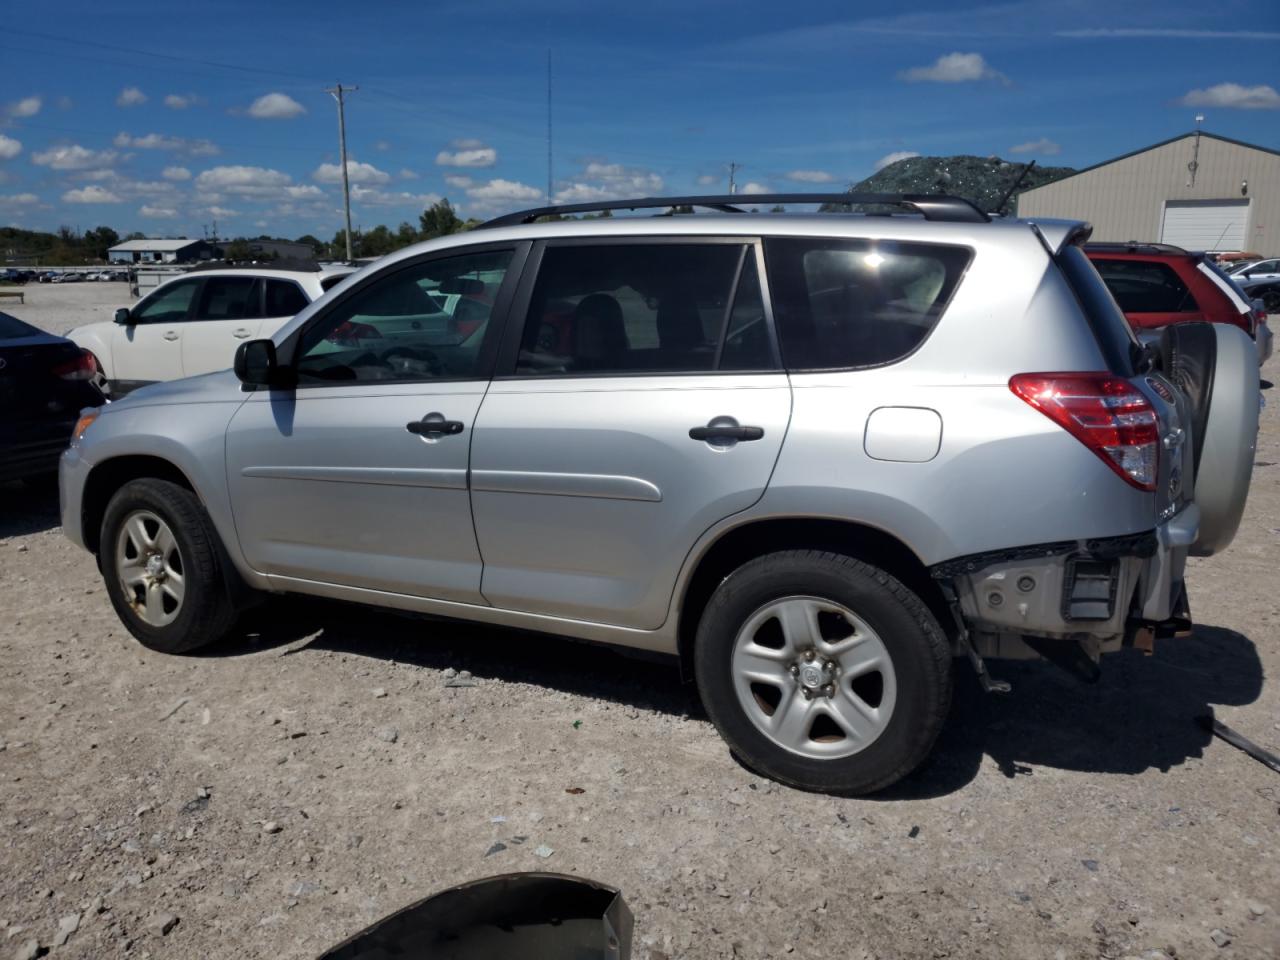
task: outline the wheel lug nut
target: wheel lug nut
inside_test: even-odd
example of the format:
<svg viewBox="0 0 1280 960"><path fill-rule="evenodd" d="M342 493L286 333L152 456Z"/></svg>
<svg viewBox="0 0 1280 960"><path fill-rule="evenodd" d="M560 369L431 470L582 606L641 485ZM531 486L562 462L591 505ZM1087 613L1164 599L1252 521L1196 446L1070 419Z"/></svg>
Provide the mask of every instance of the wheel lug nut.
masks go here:
<svg viewBox="0 0 1280 960"><path fill-rule="evenodd" d="M816 655L814 650L810 649L811 650L806 651L805 656L806 661L813 661Z"/></svg>
<svg viewBox="0 0 1280 960"><path fill-rule="evenodd" d="M797 676L799 672L799 669L797 665L794 664L790 667L789 671L792 676Z"/></svg>

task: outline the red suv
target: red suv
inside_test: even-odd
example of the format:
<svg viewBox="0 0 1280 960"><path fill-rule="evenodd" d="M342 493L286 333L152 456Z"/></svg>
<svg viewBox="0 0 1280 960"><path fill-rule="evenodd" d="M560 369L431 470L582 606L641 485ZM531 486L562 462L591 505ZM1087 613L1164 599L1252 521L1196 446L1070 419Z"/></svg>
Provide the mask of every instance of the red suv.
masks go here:
<svg viewBox="0 0 1280 960"><path fill-rule="evenodd" d="M1233 324L1245 330L1257 343L1261 363L1270 355L1272 337L1263 308L1253 306L1237 285L1207 256L1170 245L1154 243L1093 243L1086 245L1085 251L1129 321L1137 330L1159 328L1172 323L1199 321Z"/></svg>

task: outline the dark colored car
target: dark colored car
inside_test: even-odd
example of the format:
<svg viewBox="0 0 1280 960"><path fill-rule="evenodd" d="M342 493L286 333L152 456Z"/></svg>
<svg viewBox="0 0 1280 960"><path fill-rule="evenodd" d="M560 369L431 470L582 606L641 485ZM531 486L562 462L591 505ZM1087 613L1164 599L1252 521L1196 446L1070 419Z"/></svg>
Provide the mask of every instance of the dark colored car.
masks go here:
<svg viewBox="0 0 1280 960"><path fill-rule="evenodd" d="M1086 245L1085 251L1130 323L1138 333L1178 323L1204 321L1238 326L1256 341L1261 363L1270 355L1272 336L1266 322L1266 312L1256 308L1240 288L1211 257L1166 244L1152 243L1094 243Z"/></svg>
<svg viewBox="0 0 1280 960"><path fill-rule="evenodd" d="M90 380L94 374L92 358L69 340L48 334L5 313L0 313L0 481L34 477L57 472L58 458L67 445L82 408L101 406L106 400Z"/></svg>

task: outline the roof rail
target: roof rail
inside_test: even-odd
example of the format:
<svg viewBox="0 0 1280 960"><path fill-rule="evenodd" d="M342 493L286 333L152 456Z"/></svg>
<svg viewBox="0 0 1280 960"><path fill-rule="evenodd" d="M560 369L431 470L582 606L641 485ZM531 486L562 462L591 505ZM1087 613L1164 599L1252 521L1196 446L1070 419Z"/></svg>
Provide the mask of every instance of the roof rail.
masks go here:
<svg viewBox="0 0 1280 960"><path fill-rule="evenodd" d="M857 205L889 205L906 207L932 221L977 223L990 221L990 217L969 201L955 196L923 194L839 193L789 193L785 194L746 194L640 198L544 206L515 212L494 218L482 224L482 228L534 223L539 217L592 212L669 208L682 206L701 207L727 213L743 213L742 205L819 204L845 207Z"/></svg>

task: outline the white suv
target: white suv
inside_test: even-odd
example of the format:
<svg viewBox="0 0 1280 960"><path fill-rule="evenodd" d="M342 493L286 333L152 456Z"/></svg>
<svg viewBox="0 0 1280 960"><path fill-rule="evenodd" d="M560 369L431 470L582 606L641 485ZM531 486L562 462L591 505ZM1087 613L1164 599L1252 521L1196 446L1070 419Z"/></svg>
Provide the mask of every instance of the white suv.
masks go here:
<svg viewBox="0 0 1280 960"><path fill-rule="evenodd" d="M354 271L350 267L302 270L259 267L198 269L163 283L132 307L117 309L113 322L104 321L73 329L67 336L91 354L97 366L100 389L117 399L140 386L230 368L238 345L254 338L272 336L287 321Z"/></svg>

